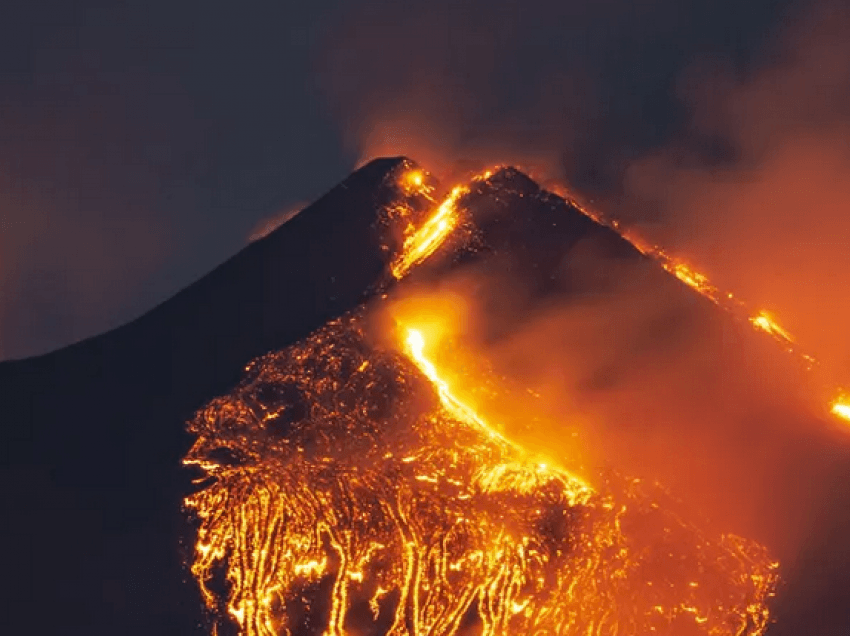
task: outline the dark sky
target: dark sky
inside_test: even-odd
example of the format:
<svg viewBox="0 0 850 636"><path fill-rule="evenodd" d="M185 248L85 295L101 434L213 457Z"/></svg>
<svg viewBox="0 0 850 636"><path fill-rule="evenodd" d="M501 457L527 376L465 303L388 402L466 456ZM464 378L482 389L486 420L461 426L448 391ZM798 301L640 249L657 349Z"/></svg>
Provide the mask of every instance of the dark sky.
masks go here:
<svg viewBox="0 0 850 636"><path fill-rule="evenodd" d="M627 164L676 138L690 118L678 88L684 72L700 60L718 59L742 77L774 62L768 42L799 20L793 6L779 0L686 0L567 2L521 1L401 3L287 2L248 1L240 3L148 0L144 2L8 2L0 13L0 358L16 358L43 352L119 325L165 299L243 247L257 227L322 193L375 151L408 147L415 159L425 134L447 161L472 156L545 156L570 183L591 194L610 197L620 191Z"/></svg>

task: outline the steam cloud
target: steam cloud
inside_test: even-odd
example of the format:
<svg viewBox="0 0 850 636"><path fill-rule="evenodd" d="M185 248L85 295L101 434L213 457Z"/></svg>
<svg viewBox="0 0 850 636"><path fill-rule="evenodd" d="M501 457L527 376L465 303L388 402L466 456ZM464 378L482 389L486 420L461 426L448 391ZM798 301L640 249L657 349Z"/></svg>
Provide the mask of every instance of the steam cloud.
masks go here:
<svg viewBox="0 0 850 636"><path fill-rule="evenodd" d="M681 81L680 92L694 114L691 127L675 143L633 164L626 175L622 214L646 225L646 232L667 246L707 266L711 277L759 305L773 310L843 383L850 377L850 338L845 325L850 324L850 251L846 250L850 227L847 205L850 200L850 109L847 105L850 94L850 14L831 6L798 23L771 47L778 62L760 73L744 78L721 60L696 65ZM723 149L718 159L709 163L698 155L710 143ZM655 218L641 218L641 210L657 209Z"/></svg>
<svg viewBox="0 0 850 636"><path fill-rule="evenodd" d="M630 8L613 3L562 3L558 8L504 0L484 3L430 3L420 9L377 3L364 12L346 13L329 37L336 45L317 55L326 94L348 142L363 160L402 153L450 179L459 158L477 165L504 162L523 167L539 180L561 179L597 199L608 212L643 229L647 237L686 256L720 284L760 307L771 309L834 373L850 379L850 346L843 326L850 323L850 300L845 293L848 251L843 249L850 222L842 207L847 198L848 70L848 12L831 3L817 8L772 6L776 21L769 29L755 19L759 6L750 4L746 14L734 3L678 3L656 2ZM665 67L655 46L671 59Z"/></svg>

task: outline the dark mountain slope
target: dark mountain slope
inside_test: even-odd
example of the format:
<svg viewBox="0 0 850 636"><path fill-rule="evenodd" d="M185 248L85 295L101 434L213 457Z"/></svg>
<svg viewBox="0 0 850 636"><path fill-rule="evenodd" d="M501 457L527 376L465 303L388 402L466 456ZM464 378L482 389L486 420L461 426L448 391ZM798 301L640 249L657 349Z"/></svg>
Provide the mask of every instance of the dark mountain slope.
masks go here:
<svg viewBox="0 0 850 636"><path fill-rule="evenodd" d="M387 177L401 160L385 158L366 165L272 234L248 247L196 283L132 323L105 334L40 357L0 364L0 419L2 423L2 465L4 525L5 590L2 633L123 634L186 634L197 626L199 605L192 584L185 585L178 548L179 504L189 478L178 466L188 442L182 425L199 405L234 384L247 360L296 341L331 318L359 305L386 269L386 259L375 224L383 207L397 194Z"/></svg>

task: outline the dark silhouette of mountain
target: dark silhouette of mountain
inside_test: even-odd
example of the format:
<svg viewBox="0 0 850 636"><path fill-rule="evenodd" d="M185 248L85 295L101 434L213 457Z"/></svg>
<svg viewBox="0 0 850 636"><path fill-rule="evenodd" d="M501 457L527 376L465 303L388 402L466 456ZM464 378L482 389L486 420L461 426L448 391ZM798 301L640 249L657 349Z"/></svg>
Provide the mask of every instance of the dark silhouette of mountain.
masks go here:
<svg viewBox="0 0 850 636"><path fill-rule="evenodd" d="M2 633L110 636L207 634L201 601L185 564L192 551L181 500L191 488L192 475L179 464L190 443L183 426L197 408L236 384L250 359L298 341L329 320L357 307L386 284L389 255L380 228L380 216L397 194L389 178L404 159L378 159L361 168L297 216L146 315L118 329L43 356L0 364L0 414L2 429L3 591ZM524 293L510 296L511 307L495 307L483 338L497 338L525 320L532 307L553 302L572 302L628 288L630 282L613 282L625 262L638 283L674 300L645 347L704 334L732 349L750 330L722 317L710 302L695 294L611 230L596 224L560 198L545 192L523 173L507 168L475 188L466 201L477 229L471 241L452 238L427 264L410 273L410 285L441 279L450 270L469 268L492 275L493 280L517 282ZM564 264L592 243L592 270L564 270ZM846 596L824 611L838 613L829 625L841 625L840 610L848 607ZM622 306L611 322L630 320L628 306ZM819 441L800 456L814 457L824 447ZM498 305L502 296L499 289L481 294ZM837 520L829 532L850 525ZM848 580L840 571L830 581Z"/></svg>
<svg viewBox="0 0 850 636"><path fill-rule="evenodd" d="M360 304L386 269L386 255L375 227L378 214L396 193L386 179L400 159L383 159L363 167L271 235L253 243L205 277L135 321L110 332L40 357L0 363L0 416L2 423L3 538L4 602L0 632L7 634L200 634L200 601L182 563L180 503L190 478L179 462L189 443L183 424L195 409L236 382L246 362L260 354L295 342L317 327Z"/></svg>

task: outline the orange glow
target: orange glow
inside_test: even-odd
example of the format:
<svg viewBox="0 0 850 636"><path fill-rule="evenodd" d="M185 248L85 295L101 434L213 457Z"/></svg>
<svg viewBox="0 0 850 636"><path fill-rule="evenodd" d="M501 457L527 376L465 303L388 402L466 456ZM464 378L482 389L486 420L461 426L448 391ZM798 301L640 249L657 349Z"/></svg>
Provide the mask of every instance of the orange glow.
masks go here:
<svg viewBox="0 0 850 636"><path fill-rule="evenodd" d="M779 325L773 317L767 311L761 311L757 314L750 318L750 322L757 328L767 333L780 342L791 346L794 342L793 336Z"/></svg>
<svg viewBox="0 0 850 636"><path fill-rule="evenodd" d="M844 393L842 393L839 397L834 400L831 405L831 412L836 416L846 421L850 422L850 396Z"/></svg>
<svg viewBox="0 0 850 636"><path fill-rule="evenodd" d="M427 183L427 175L424 170L417 168L412 168L404 171L399 179L399 184L406 195L412 195L416 194L424 196L429 199L434 200L430 198L434 188Z"/></svg>
<svg viewBox="0 0 850 636"><path fill-rule="evenodd" d="M769 624L768 604L777 580L777 565L761 546L731 535L710 538L672 512L666 514L656 492L636 480L608 475L594 490L559 467L530 459L520 446L506 441L464 400L430 355L431 343L420 328L407 327L399 331L405 355L368 347L358 316L332 323L298 344L255 361L249 378L230 394L213 400L189 425L197 440L184 461L205 470L204 486L185 501L200 523L192 570L218 628L248 636L300 633L298 617L314 605L328 610L313 614L324 636L367 633L401 636L464 636L464 617L476 613L481 635L528 634L607 636L617 633L686 633L696 636L761 636ZM390 627L377 633L373 624L352 624L356 607L369 607L372 619ZM273 422L287 420L282 436ZM211 584L222 575L228 585ZM307 407L292 410L292 400Z"/></svg>
<svg viewBox="0 0 850 636"><path fill-rule="evenodd" d="M183 461L203 473L198 490L184 501L199 525L191 569L217 627L246 636L276 636L300 632L303 614L326 636L377 632L355 608L368 607L375 622L386 625L383 636L464 636L466 621L474 612L481 636L544 634L550 636L685 633L701 636L762 636L769 625L768 603L776 586L778 565L762 546L733 535L709 536L665 507L661 490L615 474L599 475L594 488L552 460L539 458L501 433L469 400L477 380L438 355L465 315L464 299L451 297L403 302L393 308L397 329L387 346L376 346L365 336L365 317L361 312L332 322L299 343L251 362L249 375L229 394L212 400L188 425L196 440ZM461 224L461 201L473 186L456 185L418 228L411 225L391 271L398 280L434 253ZM431 198L426 173L411 167L399 177L402 193ZM680 266L677 278L709 290L708 279ZM409 222L415 207L401 204L394 217ZM453 341L453 361L464 356ZM489 179L489 170L471 181Z"/></svg>
<svg viewBox="0 0 850 636"><path fill-rule="evenodd" d="M455 186L448 197L441 202L436 211L420 228L416 229L405 238L401 253L391 266L392 273L398 280L406 275L411 268L425 260L438 249L458 224L458 200L469 191L465 186Z"/></svg>
<svg viewBox="0 0 850 636"><path fill-rule="evenodd" d="M592 210L565 194L565 198L581 213L598 223L614 231L644 255L656 261L669 273L698 293L738 319L745 319L756 329L770 336L788 352L795 355L809 372L818 365L818 360L813 356L797 349L795 336L779 325L778 321L769 312L762 310L753 311L732 293L721 290L712 283L709 278L681 260L672 257L656 245L652 245L631 231L624 230L619 222L608 218L596 211ZM830 412L837 417L850 421L850 410L844 401L837 400L829 405Z"/></svg>

